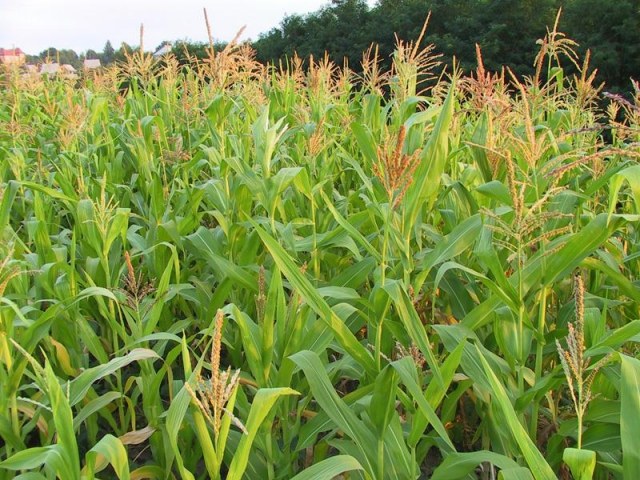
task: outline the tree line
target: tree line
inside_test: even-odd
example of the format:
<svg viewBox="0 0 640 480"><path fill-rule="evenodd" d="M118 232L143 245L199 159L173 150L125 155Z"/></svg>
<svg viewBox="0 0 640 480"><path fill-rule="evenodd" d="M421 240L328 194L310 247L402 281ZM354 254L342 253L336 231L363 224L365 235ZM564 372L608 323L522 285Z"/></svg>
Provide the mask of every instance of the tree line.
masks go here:
<svg viewBox="0 0 640 480"><path fill-rule="evenodd" d="M506 66L519 76L533 74L533 61L539 48L538 42L553 25L560 7L562 11L559 30L578 43L575 51L583 58L588 48L591 53L591 66L598 69L598 77L611 91L627 91L631 88L630 78L640 79L640 2L636 0L617 0L613 2L598 0L380 0L371 8L365 0L333 0L317 11L304 15L288 15L278 25L252 42L258 60L265 63L287 62L296 54L304 59L312 55L317 59L327 53L330 59L339 64L346 62L355 71L359 70L363 52L375 43L384 68L389 66L397 38L404 40L417 40L429 11L431 16L423 44L434 44L444 63L451 65L455 56L458 67L468 71L476 67L476 43L481 46L485 68L496 71ZM55 61L80 66L85 58L97 58L105 65L125 58L125 53L136 49L124 43L116 50L108 40L102 52L90 50L80 56L72 50L47 49L29 61ZM173 52L181 63L207 56L208 43L183 40L173 43ZM568 61L565 66L570 72L575 67ZM216 44L217 49L225 44Z"/></svg>
<svg viewBox="0 0 640 480"><path fill-rule="evenodd" d="M617 0L613 2L598 0L379 0L371 9L364 0L334 0L312 14L287 16L280 25L260 37L254 44L258 59L263 62L278 61L292 56L295 51L301 57L312 55L317 58L327 52L332 60L339 63L346 59L351 67L357 70L364 50L373 42L377 44L383 61L389 62L395 43L395 35L404 40L417 39L427 14L431 15L424 43L433 43L445 62L450 65L454 56L462 69L469 70L476 67L475 43L481 46L485 67L495 71L507 66L518 75L529 75L533 73L533 61L539 48L538 42L554 24L558 10L562 8L559 30L578 43L577 52L581 59L589 48L591 52L591 66L598 69L598 78L606 83L608 89L630 89L630 77L640 79L640 2L636 0ZM569 71L574 66L567 64Z"/></svg>

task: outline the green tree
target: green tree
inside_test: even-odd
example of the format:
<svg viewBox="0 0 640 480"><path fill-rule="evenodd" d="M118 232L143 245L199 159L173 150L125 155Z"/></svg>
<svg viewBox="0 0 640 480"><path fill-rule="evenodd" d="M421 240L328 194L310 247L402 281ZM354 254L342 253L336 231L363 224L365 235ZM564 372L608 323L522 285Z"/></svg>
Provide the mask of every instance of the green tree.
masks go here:
<svg viewBox="0 0 640 480"><path fill-rule="evenodd" d="M67 64L71 65L75 68L79 67L81 62L80 58L74 50L70 49L58 49L51 47L47 49L40 52L39 57L40 61L45 62L58 63L63 64Z"/></svg>
<svg viewBox="0 0 640 480"><path fill-rule="evenodd" d="M370 24L370 10L365 0L333 0L330 4L315 12L305 16L293 15L285 17L278 28L274 28L266 34L262 36L253 44L257 51L257 58L261 61L279 61L296 53L302 57L312 55L317 59L328 53L332 60L340 64L346 59L351 66L358 65L363 51L367 48L371 41L367 29Z"/></svg>
<svg viewBox="0 0 640 480"><path fill-rule="evenodd" d="M101 58L100 58L103 64L108 64L114 61L115 59L115 51L110 41L108 39L103 49L102 53Z"/></svg>
<svg viewBox="0 0 640 480"><path fill-rule="evenodd" d="M566 0L561 29L580 44L580 50L583 55L589 48L592 53L591 65L599 70L599 79L605 81L608 89L630 91L630 78L640 79L640 3L636 0L618 0L614 2L603 2L599 0Z"/></svg>
<svg viewBox="0 0 640 480"><path fill-rule="evenodd" d="M640 78L640 9L638 0L620 0L616 2L604 2L600 0L379 0L372 9L362 0L334 0L318 11L305 15L286 16L279 26L260 36L254 44L258 60L264 62L277 62L296 53L302 57L321 57L325 51L339 64L346 57L351 68L358 70L362 53L371 43L377 44L384 67L388 67L397 37L404 40L416 40L429 12L431 16L424 43L433 43L449 65L455 56L459 66L468 71L476 67L475 43L481 45L485 67L496 72L506 65L518 76L533 74L533 61L539 48L537 42L553 24L559 8L563 7L565 11L559 29L580 43L583 56L587 48L592 49L592 66L599 69L600 77L612 88L629 88L629 77ZM571 71L571 64L567 62L563 66Z"/></svg>
<svg viewBox="0 0 640 480"><path fill-rule="evenodd" d="M84 57L87 59L99 59L100 57L100 55L95 51L91 49L88 49L85 54Z"/></svg>

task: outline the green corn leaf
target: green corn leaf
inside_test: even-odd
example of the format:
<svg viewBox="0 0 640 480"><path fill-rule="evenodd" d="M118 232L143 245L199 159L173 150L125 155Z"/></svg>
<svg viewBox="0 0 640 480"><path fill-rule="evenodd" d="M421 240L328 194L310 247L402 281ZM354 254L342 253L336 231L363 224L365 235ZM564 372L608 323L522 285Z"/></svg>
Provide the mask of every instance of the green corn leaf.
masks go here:
<svg viewBox="0 0 640 480"><path fill-rule="evenodd" d="M165 478L165 471L161 467L154 465L146 465L133 470L130 475L132 479L137 480L149 479L150 480L162 479Z"/></svg>
<svg viewBox="0 0 640 480"><path fill-rule="evenodd" d="M375 380L373 393L369 407L369 415L376 428L377 434L381 437L383 437L392 418L395 414L395 408L396 396L395 392L398 380L394 371L389 365L380 372Z"/></svg>
<svg viewBox="0 0 640 480"><path fill-rule="evenodd" d="M118 208L110 224L105 238L103 238L103 254L106 256L109 252L114 241L119 237L126 238L126 233L129 221L130 209Z"/></svg>
<svg viewBox="0 0 640 480"><path fill-rule="evenodd" d="M539 284L539 276L545 285L549 285L573 270L587 257L597 250L602 244L608 240L617 227L623 223L623 218L617 217L608 220L604 213L597 216L577 233L570 236L560 249L552 255L536 257L531 263L525 267L524 277L529 287Z"/></svg>
<svg viewBox="0 0 640 480"><path fill-rule="evenodd" d="M2 438L5 443L5 445L16 451L26 450L26 447L22 438L13 431L11 422L8 417L0 416L0 438Z"/></svg>
<svg viewBox="0 0 640 480"><path fill-rule="evenodd" d="M129 480L130 476L129 463L126 449L120 440L112 435L108 434L95 444L87 454L87 458L88 470L92 472L98 472L105 468L110 463L117 477L122 480Z"/></svg>
<svg viewBox="0 0 640 480"><path fill-rule="evenodd" d="M631 341L638 342L640 333L640 320L634 320L614 330L608 335L603 338L597 343L588 349L584 354L588 357L609 352L612 350L616 350L625 343Z"/></svg>
<svg viewBox="0 0 640 480"><path fill-rule="evenodd" d="M489 462L501 469L516 469L520 467L515 461L503 455L488 451L478 451L476 452L454 453L447 455L443 461L435 470L431 478L433 480L453 480L466 479L471 472L479 465L485 462Z"/></svg>
<svg viewBox="0 0 640 480"><path fill-rule="evenodd" d="M406 444L403 426L400 422L400 415L394 415L389 423L389 427L382 438L384 451L384 471L383 476L387 478L396 479L407 479L418 478L419 467L412 457L410 450Z"/></svg>
<svg viewBox="0 0 640 480"><path fill-rule="evenodd" d="M448 356L442 365L441 370L444 384L440 385L436 382L429 382L423 396L427 401L430 407L434 410L438 407L445 397L453 380L453 378L459 366L465 347L465 342L461 342ZM408 440L410 446L415 447L428 425L429 421L426 415L419 409L414 418Z"/></svg>
<svg viewBox="0 0 640 480"><path fill-rule="evenodd" d="M244 353L252 375L263 387L266 383L267 379L264 375L263 364L261 352L261 338L259 326L245 313L240 311L236 305L232 304L226 306L223 310L229 317L233 319L240 329Z"/></svg>
<svg viewBox="0 0 640 480"><path fill-rule="evenodd" d="M270 196L274 198L280 197L284 191L295 179L300 173L303 170L302 167L287 167L279 170L276 175L270 178L267 185L267 190Z"/></svg>
<svg viewBox="0 0 640 480"><path fill-rule="evenodd" d="M338 455L324 460L312 466L307 468L295 476L290 480L331 480L348 471L361 470L363 469L359 462L354 458L348 455Z"/></svg>
<svg viewBox="0 0 640 480"><path fill-rule="evenodd" d="M66 478L79 480L80 476L80 463L78 446L73 426L73 414L69 400L66 396L61 387L58 379L54 373L49 362L46 362L45 369L46 382L57 438L57 444L60 448L61 463L64 470L58 473Z"/></svg>
<svg viewBox="0 0 640 480"><path fill-rule="evenodd" d="M5 227L9 224L11 209L18 190L19 186L18 182L10 181L5 189L1 198L0 205L0 233L4 231Z"/></svg>
<svg viewBox="0 0 640 480"><path fill-rule="evenodd" d="M121 369L135 361L140 361L150 359L156 359L160 358L157 353L149 349L137 348L123 356L117 357L105 364L88 369L84 371L69 384L69 402L72 407L84 399L88 391L95 382Z"/></svg>
<svg viewBox="0 0 640 480"><path fill-rule="evenodd" d="M622 293L632 299L636 302L640 303L640 289L637 288L630 279L618 270L606 264L602 261L592 257L588 257L582 261L581 265L593 271L600 271L606 275L614 285L618 287Z"/></svg>
<svg viewBox="0 0 640 480"><path fill-rule="evenodd" d="M376 266L375 258L367 257L346 268L331 279L331 284L339 286L348 287L356 289L361 287L366 281L374 270Z"/></svg>
<svg viewBox="0 0 640 480"><path fill-rule="evenodd" d="M27 181L21 181L20 185L29 189L43 193L50 197L55 199L62 200L69 206L73 205L77 200L65 195L60 191L43 185L35 182Z"/></svg>
<svg viewBox="0 0 640 480"><path fill-rule="evenodd" d="M526 431L519 421L503 385L498 379L488 363L485 359L480 349L476 347L477 355L483 366L487 380L491 387L491 393L506 423L504 426L505 432L511 435L519 447L536 480L555 480L556 476L551 468L533 442L529 437Z"/></svg>
<svg viewBox="0 0 640 480"><path fill-rule="evenodd" d="M286 309L281 272L274 266L266 296L263 316L261 326L261 341L262 375L266 382L269 378L273 364L274 351L282 352L284 348L280 346L284 336L283 331L285 327L284 320ZM277 342L276 343L276 330L277 332Z"/></svg>
<svg viewBox="0 0 640 480"><path fill-rule="evenodd" d="M47 477L39 473L35 472L27 472L13 477L13 480L47 480Z"/></svg>
<svg viewBox="0 0 640 480"><path fill-rule="evenodd" d="M35 469L49 462L54 453L60 449L60 445L51 445L44 447L37 447L31 448L18 452L0 463L0 468L14 471Z"/></svg>
<svg viewBox="0 0 640 480"><path fill-rule="evenodd" d="M371 353L359 343L355 336L335 313L302 273L291 258L277 242L276 240L260 227L253 220L249 220L270 252L279 268L299 294L329 327L342 347L372 376L377 375L375 364Z"/></svg>
<svg viewBox="0 0 640 480"><path fill-rule="evenodd" d="M166 462L170 467L175 458L180 475L187 480L195 480L194 476L184 465L183 457L178 445L178 435L185 424L184 420L190 403L192 398L187 390L183 387L175 396L165 414L166 418L166 427L169 447L165 453ZM187 346L186 339L182 339L182 356L184 364L185 376L190 382L192 375L189 351ZM197 368L200 368L201 364L200 362Z"/></svg>
<svg viewBox="0 0 640 480"><path fill-rule="evenodd" d="M500 471L498 475L498 480L535 480L530 470L524 467L518 467L516 468L511 468L505 469Z"/></svg>
<svg viewBox="0 0 640 480"><path fill-rule="evenodd" d="M580 265L583 260L598 249L625 220L616 215L607 223L607 215L603 213L597 216L578 232L562 239L558 240L559 248L551 255L545 255L541 252L530 260L522 271L508 278L512 288L516 289L522 275L524 295L532 288L536 288L541 285L551 285ZM492 319L495 311L501 303L500 299L494 295L485 300L466 316L462 323L472 331Z"/></svg>
<svg viewBox="0 0 640 480"><path fill-rule="evenodd" d="M640 165L634 165L620 171L613 175L610 181L609 192L609 206L608 219L610 220L616 208L616 204L619 192L624 182L626 181L631 189L636 209L636 213L640 215Z"/></svg>
<svg viewBox="0 0 640 480"><path fill-rule="evenodd" d="M320 194L326 206L340 226L346 231L353 240L363 248L379 263L381 262L382 258L380 254L362 234L346 219L338 211L324 192L320 190Z"/></svg>
<svg viewBox="0 0 640 480"><path fill-rule="evenodd" d="M299 440L296 451L302 450L314 444L316 437L321 433L335 428L335 424L324 411L321 411L305 424L301 427ZM349 407L353 408L352 406L366 397L372 394L374 385L368 384L349 393L340 399Z"/></svg>
<svg viewBox="0 0 640 480"><path fill-rule="evenodd" d="M572 448L565 448L563 455L563 460L569 468L575 480L591 480L596 466L596 451Z"/></svg>
<svg viewBox="0 0 640 480"><path fill-rule="evenodd" d="M476 188L476 191L488 197L505 205L509 205L512 204L512 201L509 190L503 183L497 180L492 180Z"/></svg>
<svg viewBox="0 0 640 480"><path fill-rule="evenodd" d="M375 148L376 142L374 137L370 131L366 126L356 122L351 124L351 129L353 133L361 152L370 165L373 165L377 160L378 155Z"/></svg>
<svg viewBox="0 0 640 480"><path fill-rule="evenodd" d="M638 447L638 433L640 430L640 360L624 355L620 355L621 361L621 374L620 393L621 397L620 420L620 432L622 445L624 479L640 478L640 450Z"/></svg>
<svg viewBox="0 0 640 480"><path fill-rule="evenodd" d="M417 345L432 371L436 379L440 384L444 384L439 364L435 358L426 331L425 327L420 320L414 306L405 290L398 281L390 280L385 283L384 288L391 298L401 320L413 342Z"/></svg>
<svg viewBox="0 0 640 480"><path fill-rule="evenodd" d="M96 398L87 403L74 418L73 422L74 428L77 431L80 426L84 421L110 404L123 396L120 392L109 392Z"/></svg>
<svg viewBox="0 0 640 480"><path fill-rule="evenodd" d="M252 274L229 260L217 254L212 247L217 241L212 231L201 226L194 234L188 236L187 238L199 254L205 258L211 267L221 278L228 277L243 287L253 291L257 288Z"/></svg>
<svg viewBox="0 0 640 480"><path fill-rule="evenodd" d="M350 438L354 441L358 449L359 453L356 457L363 466L367 472L374 472L373 465L376 463L374 459L377 445L374 435L336 393L325 371L325 368L316 353L309 351L300 351L289 358L300 367L304 372L314 397L325 414Z"/></svg>
<svg viewBox="0 0 640 480"><path fill-rule="evenodd" d="M420 163L412 177L418 180L413 182L408 189L403 202L406 207L406 218L404 235L407 239L415 224L420 213L425 208L428 212L432 207L440 187L441 178L448 160L449 146L448 129L453 117L455 101L455 86L452 84L439 116L431 133L427 144L422 154Z"/></svg>
<svg viewBox="0 0 640 480"><path fill-rule="evenodd" d="M281 396L294 395L299 395L299 393L289 388L267 388L259 390L253 400L245 426L248 433L243 435L234 453L233 459L229 467L229 471L227 475L227 480L241 480L247 466L252 445L260 427L276 402Z"/></svg>
<svg viewBox="0 0 640 480"><path fill-rule="evenodd" d="M423 392L416 379L416 374L415 365L410 357L406 357L391 364L398 374L402 383L406 386L412 398L418 405L419 410L426 418L447 446L450 452L455 452L455 448L449 437L445 428L442 424L436 413L425 397Z"/></svg>
<svg viewBox="0 0 640 480"><path fill-rule="evenodd" d="M477 240L482 229L482 221L480 215L476 214L465 220L457 226L450 233L439 240L435 248L425 256L422 262L422 272L419 274L414 282L414 290L420 291L432 268L440 263L449 260L462 253L473 245Z"/></svg>

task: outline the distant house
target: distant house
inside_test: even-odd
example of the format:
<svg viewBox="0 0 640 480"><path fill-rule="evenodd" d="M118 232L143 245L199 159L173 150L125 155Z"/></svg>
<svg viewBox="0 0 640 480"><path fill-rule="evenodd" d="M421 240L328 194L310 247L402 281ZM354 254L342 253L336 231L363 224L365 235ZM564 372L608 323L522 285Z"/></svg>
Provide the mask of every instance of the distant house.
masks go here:
<svg viewBox="0 0 640 480"><path fill-rule="evenodd" d="M83 65L84 69L87 70L91 70L96 69L101 67L101 61L98 59L85 59Z"/></svg>
<svg viewBox="0 0 640 480"><path fill-rule="evenodd" d="M43 74L55 75L56 74L60 71L60 65L57 63L43 63L40 67L40 73Z"/></svg>
<svg viewBox="0 0 640 480"><path fill-rule="evenodd" d="M0 63L5 64L22 64L25 60L25 56L24 52L22 52L20 48L16 48L8 49L0 48Z"/></svg>
<svg viewBox="0 0 640 480"><path fill-rule="evenodd" d="M158 58L167 54L171 52L172 48L171 44L170 43L166 43L156 51L153 55L154 58Z"/></svg>
<svg viewBox="0 0 640 480"><path fill-rule="evenodd" d="M59 74L66 77L72 78L76 77L76 69L72 65L66 64L61 65L57 63L45 63L40 66L40 74L47 75L54 75Z"/></svg>

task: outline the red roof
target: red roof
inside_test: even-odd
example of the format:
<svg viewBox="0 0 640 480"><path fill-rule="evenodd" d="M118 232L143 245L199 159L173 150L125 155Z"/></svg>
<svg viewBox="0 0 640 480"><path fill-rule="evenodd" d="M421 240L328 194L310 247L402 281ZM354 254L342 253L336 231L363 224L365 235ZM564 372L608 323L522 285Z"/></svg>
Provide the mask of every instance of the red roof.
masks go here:
<svg viewBox="0 0 640 480"><path fill-rule="evenodd" d="M20 48L7 49L1 48L0 49L0 56L17 56L24 55L24 51L23 53Z"/></svg>

